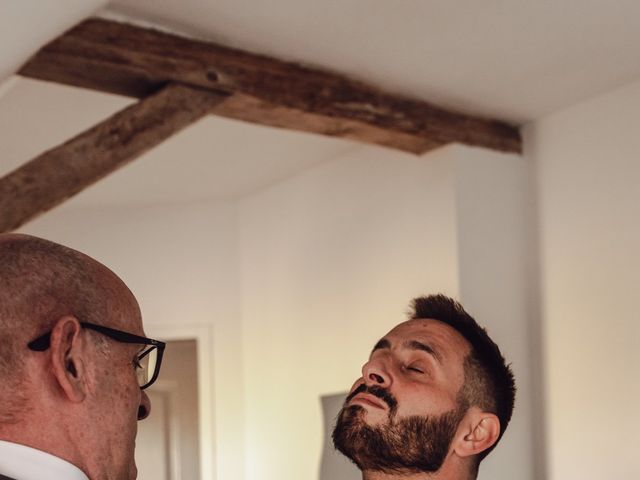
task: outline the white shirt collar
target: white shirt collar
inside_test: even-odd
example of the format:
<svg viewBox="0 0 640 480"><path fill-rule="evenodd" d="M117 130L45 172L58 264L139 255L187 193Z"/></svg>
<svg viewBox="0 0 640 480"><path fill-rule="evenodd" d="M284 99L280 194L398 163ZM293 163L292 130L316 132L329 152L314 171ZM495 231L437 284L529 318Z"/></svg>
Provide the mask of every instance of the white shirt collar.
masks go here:
<svg viewBox="0 0 640 480"><path fill-rule="evenodd" d="M89 480L87 476L79 468L64 460L43 451L22 445L6 441L0 440L0 474L6 475L17 480L40 480L44 478L48 480Z"/></svg>

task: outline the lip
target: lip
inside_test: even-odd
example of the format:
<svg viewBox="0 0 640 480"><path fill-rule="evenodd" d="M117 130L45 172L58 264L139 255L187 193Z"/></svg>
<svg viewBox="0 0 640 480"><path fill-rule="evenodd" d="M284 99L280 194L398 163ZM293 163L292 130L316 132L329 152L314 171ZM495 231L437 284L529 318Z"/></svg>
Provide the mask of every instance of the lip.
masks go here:
<svg viewBox="0 0 640 480"><path fill-rule="evenodd" d="M351 399L350 404L355 402L381 409L385 409L386 408L383 402L376 397L370 394L364 393L360 393Z"/></svg>

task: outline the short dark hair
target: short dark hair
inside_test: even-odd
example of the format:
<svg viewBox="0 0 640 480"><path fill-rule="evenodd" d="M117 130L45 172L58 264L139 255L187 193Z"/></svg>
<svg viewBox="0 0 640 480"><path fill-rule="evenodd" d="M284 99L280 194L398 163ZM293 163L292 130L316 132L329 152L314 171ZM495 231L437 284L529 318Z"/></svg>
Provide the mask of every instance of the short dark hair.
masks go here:
<svg viewBox="0 0 640 480"><path fill-rule="evenodd" d="M442 294L413 298L410 319L433 319L443 322L457 331L470 343L471 349L464 362L464 382L458 397L467 407L476 406L497 416L500 423L500 433L497 441L492 447L480 453L478 463L495 447L502 436L511 418L514 406L516 388L513 374L510 367L506 362L499 348L486 332L464 309L460 303Z"/></svg>

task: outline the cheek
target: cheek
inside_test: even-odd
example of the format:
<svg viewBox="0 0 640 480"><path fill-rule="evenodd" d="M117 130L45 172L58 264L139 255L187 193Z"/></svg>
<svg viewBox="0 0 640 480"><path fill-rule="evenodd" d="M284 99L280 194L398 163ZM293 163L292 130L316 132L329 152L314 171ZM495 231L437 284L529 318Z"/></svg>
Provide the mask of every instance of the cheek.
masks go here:
<svg viewBox="0 0 640 480"><path fill-rule="evenodd" d="M137 419L137 410L140 400L140 390L137 383L130 370L126 366L116 371L107 372L105 380L105 385L108 389L105 400L108 409L119 417L129 419L134 413Z"/></svg>
<svg viewBox="0 0 640 480"><path fill-rule="evenodd" d="M111 403L108 407L112 413L112 417L113 427L115 428L114 435L119 441L121 448L127 449L135 438L137 430L138 414L138 410L140 403L140 390L136 382L132 383L129 378L127 383L123 383L122 378L118 386L114 390Z"/></svg>
<svg viewBox="0 0 640 480"><path fill-rule="evenodd" d="M414 383L403 386L402 391L397 393L398 407L398 413L403 416L414 415L427 415L440 414L449 411L455 407L455 402L448 393L440 389L419 384Z"/></svg>
<svg viewBox="0 0 640 480"><path fill-rule="evenodd" d="M141 391L136 380L129 375L126 379L123 379L122 396L124 412L122 414L130 414L135 417L137 422L137 413L141 398Z"/></svg>

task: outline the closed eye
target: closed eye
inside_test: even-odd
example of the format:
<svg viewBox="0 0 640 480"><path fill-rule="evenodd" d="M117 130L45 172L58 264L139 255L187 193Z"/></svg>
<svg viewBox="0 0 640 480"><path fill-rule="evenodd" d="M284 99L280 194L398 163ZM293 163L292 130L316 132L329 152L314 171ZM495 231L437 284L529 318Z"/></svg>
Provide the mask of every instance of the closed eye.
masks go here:
<svg viewBox="0 0 640 480"><path fill-rule="evenodd" d="M422 374L425 373L423 370L417 367L413 366L407 366L406 369L413 372Z"/></svg>

